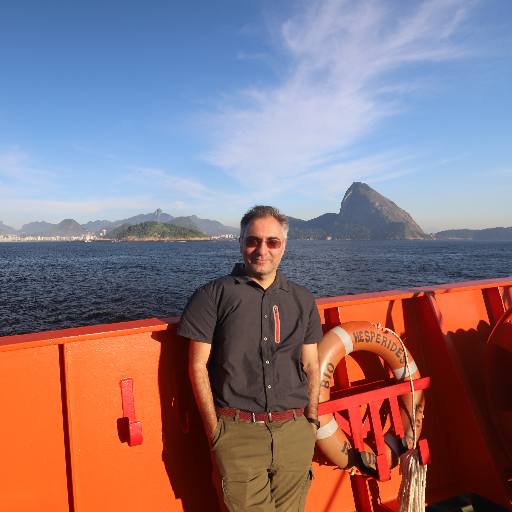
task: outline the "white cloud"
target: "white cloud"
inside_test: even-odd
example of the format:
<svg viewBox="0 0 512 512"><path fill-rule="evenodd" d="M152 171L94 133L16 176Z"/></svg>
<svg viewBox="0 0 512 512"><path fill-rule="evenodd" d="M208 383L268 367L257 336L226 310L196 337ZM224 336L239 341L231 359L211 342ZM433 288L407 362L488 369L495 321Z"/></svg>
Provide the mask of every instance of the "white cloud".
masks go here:
<svg viewBox="0 0 512 512"><path fill-rule="evenodd" d="M85 153L103 157L112 160L120 162L124 162L126 160L123 158L113 154L100 151L97 150L92 148L82 146L75 144L71 145L78 151Z"/></svg>
<svg viewBox="0 0 512 512"><path fill-rule="evenodd" d="M16 146L5 152L0 155L0 175L13 182L20 182L33 185L41 186L45 186L55 175L51 172L35 168L31 163L29 155Z"/></svg>
<svg viewBox="0 0 512 512"><path fill-rule="evenodd" d="M341 163L348 160L347 152L385 118L398 112L402 108L397 100L408 88L417 89L418 82L404 83L392 73L410 64L445 61L466 55L463 48L452 39L461 31L467 8L473 4L465 0L428 0L421 2L385 2L381 0L326 0L303 3L304 11L279 26L282 49L290 58L290 65L281 84L276 87L246 89L234 97L224 99L219 112L204 116L203 120L213 141L213 149L203 156L210 163L222 169L245 186L260 189L277 186L285 180L288 189L301 187L314 176L314 183L325 181L332 185L333 180L350 184L350 180L387 175L394 168L385 166L386 156Z"/></svg>
<svg viewBox="0 0 512 512"><path fill-rule="evenodd" d="M483 176L503 176L512 175L512 167L502 167L504 168L500 168L487 171L486 171L480 174Z"/></svg>
<svg viewBox="0 0 512 512"><path fill-rule="evenodd" d="M216 191L192 176L181 176L168 172L148 167L131 166L126 163L119 164L116 169L105 173L102 187L78 187L70 180L67 172L48 171L44 170L44 164L37 162L37 158L23 151L17 146L0 153L0 207L3 218L12 218L11 222L18 224L20 218L27 222L43 216L46 220L59 221L66 216L82 221L90 215L97 214L113 220L116 215L121 218L126 214L154 211L158 207L183 211L194 210L194 213L227 204L235 204L237 197L227 194L224 190ZM88 149L89 152L110 160L112 155ZM131 181L130 187L125 187L123 181ZM61 200L63 190L67 191L65 200ZM116 161L127 162L124 158L115 157ZM88 175L86 182L91 179Z"/></svg>
<svg viewBox="0 0 512 512"><path fill-rule="evenodd" d="M223 193L212 190L207 187L197 180L192 178L184 178L180 176L168 173L161 170L143 167L131 167L133 173L125 178L135 181L147 181L147 178L155 179L158 183L158 187L164 187L173 192L184 194L188 197L204 200L208 200L226 198L230 197Z"/></svg>
<svg viewBox="0 0 512 512"><path fill-rule="evenodd" d="M243 52L239 51L238 54L238 59L243 60L260 60L270 64L274 64L273 60L267 53L247 54Z"/></svg>
<svg viewBox="0 0 512 512"><path fill-rule="evenodd" d="M439 162L438 161L438 165L443 165L447 163L452 163L450 162L456 161L461 159L466 158L469 156L469 153L462 153L464 154L457 155L453 157L445 159Z"/></svg>
<svg viewBox="0 0 512 512"><path fill-rule="evenodd" d="M152 208L154 201L149 197L143 196L141 197L108 197L101 199L87 199L80 201L63 201L36 199L10 198L2 200L2 209L11 212L19 212L25 215L29 212L42 213L48 215L60 217L60 216L77 217L81 215L117 210L129 210L138 209L145 210Z"/></svg>

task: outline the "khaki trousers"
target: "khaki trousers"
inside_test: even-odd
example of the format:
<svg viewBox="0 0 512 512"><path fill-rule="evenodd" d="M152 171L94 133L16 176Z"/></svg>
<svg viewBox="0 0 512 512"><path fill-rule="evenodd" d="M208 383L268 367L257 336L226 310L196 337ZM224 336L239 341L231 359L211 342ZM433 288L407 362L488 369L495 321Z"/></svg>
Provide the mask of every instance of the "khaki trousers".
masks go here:
<svg viewBox="0 0 512 512"><path fill-rule="evenodd" d="M220 416L217 428L212 437L212 459L214 468L213 481L217 488L223 509L232 512L304 512L307 493L311 484L312 474L311 464L317 436L304 415L287 420L268 423L254 423L249 421Z"/></svg>

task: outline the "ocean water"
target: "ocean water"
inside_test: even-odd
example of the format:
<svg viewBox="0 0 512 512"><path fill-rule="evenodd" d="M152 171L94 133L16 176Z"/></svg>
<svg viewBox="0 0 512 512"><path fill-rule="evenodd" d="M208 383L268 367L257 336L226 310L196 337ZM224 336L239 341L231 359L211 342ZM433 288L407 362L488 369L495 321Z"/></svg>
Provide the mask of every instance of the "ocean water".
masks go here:
<svg viewBox="0 0 512 512"><path fill-rule="evenodd" d="M241 261L237 242L135 243L89 243L43 242L39 243L0 243L0 336L11 335L180 314L192 292L205 282L230 272L235 263ZM317 298L492 278L512 276L512 242L440 241L298 241L290 240L280 267L288 278L309 288Z"/></svg>

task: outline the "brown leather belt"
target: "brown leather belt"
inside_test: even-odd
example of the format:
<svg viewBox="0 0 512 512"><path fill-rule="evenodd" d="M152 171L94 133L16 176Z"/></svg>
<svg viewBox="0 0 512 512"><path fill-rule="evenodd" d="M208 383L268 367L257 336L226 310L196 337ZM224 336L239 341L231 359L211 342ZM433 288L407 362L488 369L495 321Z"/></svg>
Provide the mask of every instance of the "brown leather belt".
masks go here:
<svg viewBox="0 0 512 512"><path fill-rule="evenodd" d="M292 409L282 412L260 413L252 413L240 410L239 413L239 419L248 420L254 422L271 422L287 420L294 417L294 410L296 418L300 416L304 413L304 408L299 409ZM235 418L237 409L231 408L225 408L215 407L217 414L233 418Z"/></svg>

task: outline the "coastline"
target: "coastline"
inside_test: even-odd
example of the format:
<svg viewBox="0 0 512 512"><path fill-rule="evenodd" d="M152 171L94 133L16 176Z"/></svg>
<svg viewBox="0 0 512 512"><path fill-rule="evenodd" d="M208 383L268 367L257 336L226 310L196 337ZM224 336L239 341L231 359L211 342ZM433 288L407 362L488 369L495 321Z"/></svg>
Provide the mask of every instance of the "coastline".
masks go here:
<svg viewBox="0 0 512 512"><path fill-rule="evenodd" d="M128 237L121 239L117 240L113 239L109 241L116 242L190 242L188 241L194 242L207 241L212 242L219 241L210 237L204 238L199 238L201 237L193 238L157 238L159 239L151 238L144 238Z"/></svg>

